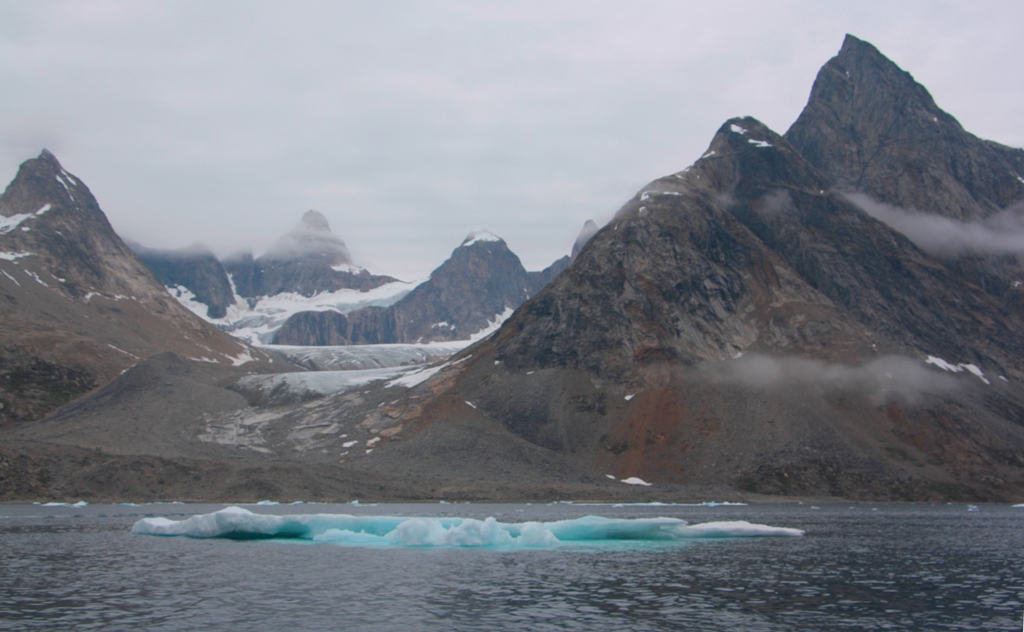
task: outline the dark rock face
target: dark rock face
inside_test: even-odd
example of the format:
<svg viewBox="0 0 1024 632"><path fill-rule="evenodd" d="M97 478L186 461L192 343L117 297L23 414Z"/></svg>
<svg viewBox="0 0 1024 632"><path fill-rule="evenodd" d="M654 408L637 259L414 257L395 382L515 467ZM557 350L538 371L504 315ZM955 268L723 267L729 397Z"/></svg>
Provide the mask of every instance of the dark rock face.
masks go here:
<svg viewBox="0 0 1024 632"><path fill-rule="evenodd" d="M496 317L519 305L529 297L535 281L525 270L517 256L508 249L504 241L487 233L471 235L455 250L450 258L432 273L430 279L414 289L397 303L387 308L370 307L347 314L304 312L292 316L277 333L274 343L308 345L333 344L366 344L447 340L464 340L494 322Z"/></svg>
<svg viewBox="0 0 1024 632"><path fill-rule="evenodd" d="M536 294L560 274L567 269L571 262L570 256L563 256L555 261L548 267L540 271L528 272L531 282L531 295Z"/></svg>
<svg viewBox="0 0 1024 632"><path fill-rule="evenodd" d="M87 186L63 168L51 153L44 150L39 157L25 162L0 199L0 313L0 424L37 420L55 408L104 383L142 359L163 351L173 351L187 358L202 358L231 365L244 357L263 358L254 367L268 358L207 324L177 304L129 248L116 235Z"/></svg>
<svg viewBox="0 0 1024 632"><path fill-rule="evenodd" d="M838 55L829 61L818 73L807 106L785 137L811 164L824 173L840 191L860 191L889 204L963 220L983 219L1024 198L1024 151L981 140L964 130L956 120L936 105L927 90L868 43L848 35Z"/></svg>
<svg viewBox="0 0 1024 632"><path fill-rule="evenodd" d="M650 183L583 247L569 269L525 303L493 337L467 350L457 378L427 385L443 399L464 400L524 439L561 454L586 469L668 483L733 485L748 491L881 498L1024 498L1023 318L953 265L928 253L837 191L862 191L891 204L930 204L947 218L970 219L996 216L1018 201L1015 151L975 139L934 105L926 91L867 44L848 37L842 52L821 71L807 109L784 139L752 118L727 120L706 152L691 168Z"/></svg>
<svg viewBox="0 0 1024 632"><path fill-rule="evenodd" d="M150 269L160 282L169 288L179 286L188 289L198 301L208 306L207 316L213 319L224 318L226 309L234 303L235 297L225 269L216 257L205 245L197 244L188 248L177 250L166 250L150 249L135 245L131 246L143 263Z"/></svg>
<svg viewBox="0 0 1024 632"><path fill-rule="evenodd" d="M1009 230L1019 234L1024 201L1024 151L977 138L962 128L955 118L939 108L924 87L886 58L870 44L848 35L838 55L825 64L819 73L804 111L786 134L786 139L813 165L831 179L836 190L866 195L863 205L869 212L877 201L897 208L888 212L904 217L902 226L884 215L873 214L903 231L955 273L999 298L1005 307L1020 313L1024 295L1012 282L1024 276L1020 251L987 244ZM965 241L972 227L957 222L978 223L989 239ZM935 215L955 221L945 223L927 219Z"/></svg>

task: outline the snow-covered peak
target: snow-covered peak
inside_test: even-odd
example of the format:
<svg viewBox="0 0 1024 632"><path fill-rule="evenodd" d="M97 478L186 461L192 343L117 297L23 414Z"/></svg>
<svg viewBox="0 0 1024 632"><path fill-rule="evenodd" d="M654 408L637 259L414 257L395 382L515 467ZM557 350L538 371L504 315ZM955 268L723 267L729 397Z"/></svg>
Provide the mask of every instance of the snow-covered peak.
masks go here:
<svg viewBox="0 0 1024 632"><path fill-rule="evenodd" d="M504 240L487 230L477 230L470 233L464 240L461 245L463 247L469 246L479 242L501 242Z"/></svg>

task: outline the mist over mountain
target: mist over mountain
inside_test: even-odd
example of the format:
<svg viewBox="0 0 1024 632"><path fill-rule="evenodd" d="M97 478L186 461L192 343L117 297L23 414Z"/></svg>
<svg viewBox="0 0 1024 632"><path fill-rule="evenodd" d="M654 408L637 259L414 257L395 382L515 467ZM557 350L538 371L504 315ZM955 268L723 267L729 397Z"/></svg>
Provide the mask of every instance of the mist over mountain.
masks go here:
<svg viewBox="0 0 1024 632"><path fill-rule="evenodd" d="M637 498L672 500L712 493L735 499L759 494L889 500L1024 500L1024 271L1012 245L1024 192L1024 152L974 137L934 103L927 90L868 43L849 35L818 74L805 110L784 136L752 117L729 118L711 136L709 147L694 164L644 185L603 228L587 222L570 256L543 273L528 273L503 240L487 232L471 233L424 282L402 285L351 269L343 244L316 215L307 215L272 258L245 256L221 263L236 298L222 324L238 309L263 320L248 327L261 342L344 347L290 349L308 366L357 366L361 369L225 378L192 355L157 354L66 406L54 415L7 435L25 455L13 471L18 490L97 489L73 464L53 465L53 455L93 448L116 488L152 494L132 472L143 465L167 477L166 489L196 489L183 472L213 472L205 498L293 493L319 498L370 488L379 498ZM50 218L49 197L20 200L17 186L0 200L8 237ZM21 243L1 244L0 268L10 281L27 281ZM178 307L144 269L116 283L140 283L156 303ZM452 357L432 364L401 366L432 346L455 351ZM77 184L50 168L42 177L49 195ZM139 410L145 410L149 434L136 432ZM620 483L639 479L652 485L639 491ZM193 250L190 261L207 261L205 251Z"/></svg>

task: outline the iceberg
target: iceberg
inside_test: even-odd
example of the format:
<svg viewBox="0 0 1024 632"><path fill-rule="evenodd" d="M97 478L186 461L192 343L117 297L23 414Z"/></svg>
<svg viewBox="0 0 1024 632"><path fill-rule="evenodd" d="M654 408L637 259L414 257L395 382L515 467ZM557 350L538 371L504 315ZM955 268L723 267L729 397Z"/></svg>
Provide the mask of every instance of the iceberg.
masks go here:
<svg viewBox="0 0 1024 632"><path fill-rule="evenodd" d="M182 536L197 538L221 538L238 540L281 539L331 543L350 546L407 547L432 547L549 548L562 545L619 542L668 542L745 537L792 537L805 535L803 530L737 521L713 522L689 525L686 521L674 518L617 519L595 516L549 522L502 523L491 517L484 519L449 517L440 518L383 516L357 516L341 514L265 515L237 507L229 507L213 513L197 515L178 521L160 517L144 518L133 524L132 533L137 535Z"/></svg>

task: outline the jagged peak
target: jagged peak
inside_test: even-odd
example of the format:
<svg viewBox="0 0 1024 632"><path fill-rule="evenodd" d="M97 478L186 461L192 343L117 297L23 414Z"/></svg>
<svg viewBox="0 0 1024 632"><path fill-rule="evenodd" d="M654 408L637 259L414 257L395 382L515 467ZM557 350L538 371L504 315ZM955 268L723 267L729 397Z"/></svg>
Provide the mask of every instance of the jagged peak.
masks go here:
<svg viewBox="0 0 1024 632"><path fill-rule="evenodd" d="M471 231L463 241L459 247L467 247L479 242L497 242L504 243L504 240L499 237L489 230L483 229Z"/></svg>

